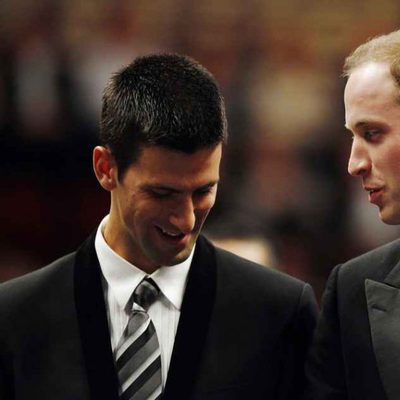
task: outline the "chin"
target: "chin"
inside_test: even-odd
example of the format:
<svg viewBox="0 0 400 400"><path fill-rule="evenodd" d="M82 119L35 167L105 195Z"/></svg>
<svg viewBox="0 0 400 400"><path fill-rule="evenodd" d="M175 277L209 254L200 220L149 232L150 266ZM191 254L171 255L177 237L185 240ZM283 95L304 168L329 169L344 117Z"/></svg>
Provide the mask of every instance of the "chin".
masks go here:
<svg viewBox="0 0 400 400"><path fill-rule="evenodd" d="M179 264L183 262L189 257L191 252L189 251L179 254L165 262L164 265L169 266L173 266Z"/></svg>
<svg viewBox="0 0 400 400"><path fill-rule="evenodd" d="M380 217L383 223L390 225L400 225L400 211L398 212L385 213L381 211L380 213Z"/></svg>

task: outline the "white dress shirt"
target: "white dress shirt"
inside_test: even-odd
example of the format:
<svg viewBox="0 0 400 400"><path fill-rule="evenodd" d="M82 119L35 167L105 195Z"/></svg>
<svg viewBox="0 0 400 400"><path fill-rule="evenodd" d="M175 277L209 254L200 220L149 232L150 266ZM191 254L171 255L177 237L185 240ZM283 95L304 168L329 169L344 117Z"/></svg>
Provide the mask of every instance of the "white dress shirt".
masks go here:
<svg viewBox="0 0 400 400"><path fill-rule="evenodd" d="M127 304L134 290L144 277L149 276L154 280L160 289L161 293L158 299L150 306L148 313L154 324L161 350L162 376L163 388L165 385L171 358L174 342L180 315L181 306L194 249L188 259L182 263L172 266L162 266L150 276L124 259L112 250L106 242L103 235L108 216L106 216L99 225L95 240L95 247L103 276L103 284L111 341L112 350L114 351L128 323L129 315L125 310Z"/></svg>

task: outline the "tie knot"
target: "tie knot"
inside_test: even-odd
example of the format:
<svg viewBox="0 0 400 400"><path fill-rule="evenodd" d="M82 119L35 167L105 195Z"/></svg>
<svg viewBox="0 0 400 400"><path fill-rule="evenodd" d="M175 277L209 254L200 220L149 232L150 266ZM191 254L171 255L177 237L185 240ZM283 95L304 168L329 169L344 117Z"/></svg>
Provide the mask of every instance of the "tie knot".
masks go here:
<svg viewBox="0 0 400 400"><path fill-rule="evenodd" d="M144 278L136 288L133 295L134 302L139 305L145 310L147 311L151 305L156 299L159 293L159 289L155 282L150 278Z"/></svg>

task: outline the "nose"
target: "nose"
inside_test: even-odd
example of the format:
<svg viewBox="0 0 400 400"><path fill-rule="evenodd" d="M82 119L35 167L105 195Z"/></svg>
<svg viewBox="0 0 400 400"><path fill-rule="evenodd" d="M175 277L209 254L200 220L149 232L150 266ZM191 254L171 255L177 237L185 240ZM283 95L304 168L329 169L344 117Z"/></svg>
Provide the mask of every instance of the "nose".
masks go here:
<svg viewBox="0 0 400 400"><path fill-rule="evenodd" d="M170 213L169 222L181 232L186 234L192 232L195 226L196 217L195 216L195 211L193 201L191 197L186 199L182 199Z"/></svg>
<svg viewBox="0 0 400 400"><path fill-rule="evenodd" d="M367 150L363 146L355 136L352 144L351 151L348 163L348 173L354 177L366 175L370 170L371 164Z"/></svg>

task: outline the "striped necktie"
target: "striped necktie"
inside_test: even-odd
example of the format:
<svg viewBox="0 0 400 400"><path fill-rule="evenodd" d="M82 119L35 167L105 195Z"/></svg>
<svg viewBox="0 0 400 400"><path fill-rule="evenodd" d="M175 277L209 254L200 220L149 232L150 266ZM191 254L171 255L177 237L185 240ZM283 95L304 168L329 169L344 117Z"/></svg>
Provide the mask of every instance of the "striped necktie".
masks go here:
<svg viewBox="0 0 400 400"><path fill-rule="evenodd" d="M161 399L162 386L161 373L161 365L160 348L155 329L152 321L147 312L148 309L155 300L159 293L159 289L155 283L151 278L144 278L134 291L132 309L128 324L116 349L116 367L120 384L120 393L119 398L122 400L130 400Z"/></svg>

